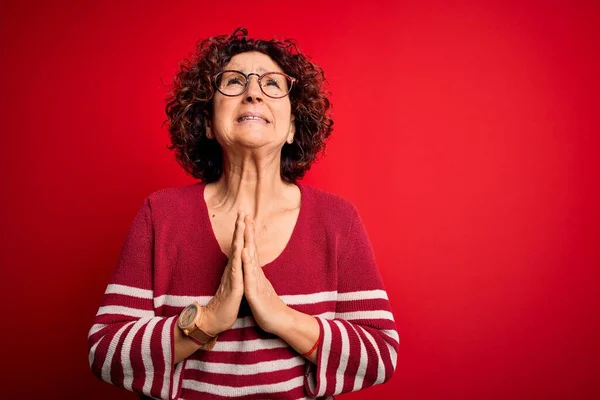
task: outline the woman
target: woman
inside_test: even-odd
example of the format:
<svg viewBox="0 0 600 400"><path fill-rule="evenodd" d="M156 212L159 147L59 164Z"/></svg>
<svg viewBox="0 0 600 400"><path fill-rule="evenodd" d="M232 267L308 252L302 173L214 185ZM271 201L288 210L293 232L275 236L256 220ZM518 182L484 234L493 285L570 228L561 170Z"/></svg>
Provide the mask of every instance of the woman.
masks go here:
<svg viewBox="0 0 600 400"><path fill-rule="evenodd" d="M325 398L387 381L395 370L398 338L388 299L375 263L369 240L355 207L343 199L297 182L322 150L332 127L321 69L308 61L290 41L249 40L246 29L237 29L233 35L207 39L199 45L194 59L181 67L167 105L169 131L178 162L200 183L158 191L147 197L132 224L115 271L89 333L91 371L104 380L146 396L164 399L229 398Z"/></svg>

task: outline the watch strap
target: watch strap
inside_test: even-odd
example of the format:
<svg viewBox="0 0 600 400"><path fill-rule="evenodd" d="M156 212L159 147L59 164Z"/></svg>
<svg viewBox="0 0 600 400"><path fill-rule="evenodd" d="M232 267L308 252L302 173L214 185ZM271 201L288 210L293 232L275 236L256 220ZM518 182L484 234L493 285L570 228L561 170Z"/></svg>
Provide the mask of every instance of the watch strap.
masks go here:
<svg viewBox="0 0 600 400"><path fill-rule="evenodd" d="M203 310L199 303L195 301L192 305L196 307L199 313L191 324L185 327L181 327L184 334L196 343L201 346L206 350L210 350L214 347L218 335L212 336L207 333L201 329L202 321L204 314Z"/></svg>
<svg viewBox="0 0 600 400"><path fill-rule="evenodd" d="M214 347L218 335L214 336L209 335L196 325L188 334L188 337L198 344L203 346L205 350L210 350Z"/></svg>

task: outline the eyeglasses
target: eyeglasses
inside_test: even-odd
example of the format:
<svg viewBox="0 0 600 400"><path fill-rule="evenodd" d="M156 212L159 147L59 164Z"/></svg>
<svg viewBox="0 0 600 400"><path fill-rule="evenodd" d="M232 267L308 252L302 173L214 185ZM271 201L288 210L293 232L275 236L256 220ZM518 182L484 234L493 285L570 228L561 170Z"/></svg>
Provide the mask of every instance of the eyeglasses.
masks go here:
<svg viewBox="0 0 600 400"><path fill-rule="evenodd" d="M291 90L293 85L298 80L280 72L268 72L261 75L254 73L244 74L243 72L235 70L224 70L215 75L214 80L216 89L223 95L232 97L240 95L247 91L249 84L251 75L256 75L261 91L268 97L277 99L287 96Z"/></svg>

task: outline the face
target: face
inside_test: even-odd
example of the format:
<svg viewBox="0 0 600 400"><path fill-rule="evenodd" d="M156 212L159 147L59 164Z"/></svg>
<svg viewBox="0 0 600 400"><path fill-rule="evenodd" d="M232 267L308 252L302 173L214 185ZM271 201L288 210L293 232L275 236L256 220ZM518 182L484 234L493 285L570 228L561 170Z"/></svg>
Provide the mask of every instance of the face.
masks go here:
<svg viewBox="0 0 600 400"><path fill-rule="evenodd" d="M292 139L295 132L289 96L278 99L274 99L267 96L261 91L256 75L251 75L247 91L238 96L228 97L216 91L214 97L213 116L210 126L207 130L207 135L217 140L225 150L240 148L281 148L285 142ZM284 72L269 56L258 52L248 52L235 55L223 69L243 71L245 74L254 73L261 75L267 72Z"/></svg>

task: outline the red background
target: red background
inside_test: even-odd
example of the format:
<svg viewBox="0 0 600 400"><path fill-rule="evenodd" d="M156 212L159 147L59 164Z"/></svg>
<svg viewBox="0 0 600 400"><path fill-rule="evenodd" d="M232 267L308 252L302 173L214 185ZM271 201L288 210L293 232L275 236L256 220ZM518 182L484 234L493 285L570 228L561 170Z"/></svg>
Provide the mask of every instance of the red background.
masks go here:
<svg viewBox="0 0 600 400"><path fill-rule="evenodd" d="M130 224L143 199L154 190L194 182L179 168L168 150L163 100L179 61L189 55L198 39L229 32L243 24L253 37L292 37L327 73L334 106L335 131L324 158L311 171L304 181L350 199L358 208L368 229L390 297L401 338L397 372L389 383L342 398L475 399L582 399L600 396L598 284L600 265L599 116L600 6L597 1L525 3L490 2L432 3L389 1L367 2L285 1L172 2L11 2L1 3L2 90L1 207L2 397L42 397L59 393L63 398L130 399L135 396L93 378L87 366L86 336Z"/></svg>

